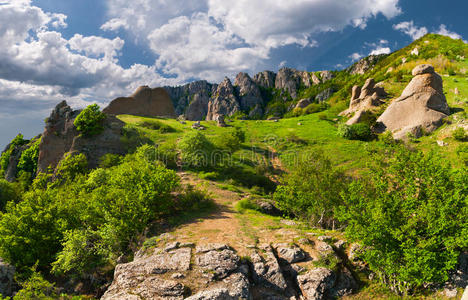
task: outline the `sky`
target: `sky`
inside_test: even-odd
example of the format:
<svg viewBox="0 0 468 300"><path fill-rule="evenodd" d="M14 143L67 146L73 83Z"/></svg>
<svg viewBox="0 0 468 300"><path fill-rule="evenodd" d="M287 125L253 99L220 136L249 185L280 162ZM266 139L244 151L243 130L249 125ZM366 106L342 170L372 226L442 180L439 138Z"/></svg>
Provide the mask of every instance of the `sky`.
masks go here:
<svg viewBox="0 0 468 300"><path fill-rule="evenodd" d="M283 66L310 71L341 69L370 54L389 53L405 46L426 33L437 33L468 40L468 23L466 16L468 1L464 0L305 0L88 0L73 1L53 0L0 0L0 151L20 132L28 139L42 132L45 119L56 104L65 99L75 109L97 102L102 108L116 97L129 95L140 85L158 86L179 85L195 80L204 79L214 83L219 82L226 76L233 78L240 72L247 72L252 75L263 70L276 71Z"/></svg>

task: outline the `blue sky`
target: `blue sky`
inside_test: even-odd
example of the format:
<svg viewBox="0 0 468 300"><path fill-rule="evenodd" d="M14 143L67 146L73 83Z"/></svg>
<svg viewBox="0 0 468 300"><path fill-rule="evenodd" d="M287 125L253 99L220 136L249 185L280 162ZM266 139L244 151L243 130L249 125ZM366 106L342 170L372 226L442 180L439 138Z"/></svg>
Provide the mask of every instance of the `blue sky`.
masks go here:
<svg viewBox="0 0 468 300"><path fill-rule="evenodd" d="M160 86L182 84L199 78L218 83L225 76L233 77L241 71L252 74L266 69L275 71L284 66L310 71L342 68L371 53L387 53L403 47L425 33L434 32L468 40L468 29L466 15L468 4L466 0L439 1L431 0L240 0L233 1L219 0L87 0L73 1L51 0L0 0L0 147L3 148L19 131L29 138L42 132L44 119L59 100L65 99L73 106L78 108L94 102L104 106L115 97L128 95L140 85Z"/></svg>

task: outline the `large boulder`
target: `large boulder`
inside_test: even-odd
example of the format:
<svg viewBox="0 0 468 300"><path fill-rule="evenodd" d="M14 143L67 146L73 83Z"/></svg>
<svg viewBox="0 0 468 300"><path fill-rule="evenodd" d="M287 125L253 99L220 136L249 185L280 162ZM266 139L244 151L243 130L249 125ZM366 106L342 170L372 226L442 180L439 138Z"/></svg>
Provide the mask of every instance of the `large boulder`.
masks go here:
<svg viewBox="0 0 468 300"><path fill-rule="evenodd" d="M259 73L254 76L253 81L257 83L257 85L262 87L265 88L274 88L275 86L276 75L274 72L268 71L264 71Z"/></svg>
<svg viewBox="0 0 468 300"><path fill-rule="evenodd" d="M206 120L215 120L218 115L230 116L241 110L240 105L235 95L235 89L232 84L230 80L226 77L222 83L218 85L215 93L212 97L208 104L208 110Z"/></svg>
<svg viewBox="0 0 468 300"><path fill-rule="evenodd" d="M167 91L163 88L150 88L147 86L141 86L129 97L121 97L114 100L105 108L104 107L103 112L112 115L128 114L133 115L149 117L163 117L176 118L176 115L173 104Z"/></svg>
<svg viewBox="0 0 468 300"><path fill-rule="evenodd" d="M432 132L442 125L442 120L449 115L450 111L443 91L443 82L441 77L435 72L433 67L429 65L419 65L413 69L412 73L414 77L402 93L400 97L393 101L383 114L378 118L376 129L378 132L391 131L395 139L404 139L409 132L419 138L424 133L428 133Z"/></svg>
<svg viewBox="0 0 468 300"><path fill-rule="evenodd" d="M351 294L357 286L356 282L349 271L350 270L345 269L337 275L335 272L326 268L319 267L311 270L304 274L297 276L298 285L303 295L306 300L316 300L333 299Z"/></svg>
<svg viewBox="0 0 468 300"><path fill-rule="evenodd" d="M301 108L301 109L305 108L312 103L311 99L309 98L304 98L306 99L302 99L296 104L295 108Z"/></svg>
<svg viewBox="0 0 468 300"><path fill-rule="evenodd" d="M0 295L6 296L10 296L12 295L15 282L14 283L15 268L9 264L5 262L0 258Z"/></svg>
<svg viewBox="0 0 468 300"><path fill-rule="evenodd" d="M104 128L102 132L95 136L89 137L81 136L73 124L75 119L80 112L79 110L72 110L64 100L55 107L47 121L39 146L38 172L46 172L49 167L54 170L66 153L83 153L87 156L89 167L93 168L99 165L100 158L104 155L109 153L122 155L126 153L126 148L121 139L124 123L112 115L107 115L102 124Z"/></svg>

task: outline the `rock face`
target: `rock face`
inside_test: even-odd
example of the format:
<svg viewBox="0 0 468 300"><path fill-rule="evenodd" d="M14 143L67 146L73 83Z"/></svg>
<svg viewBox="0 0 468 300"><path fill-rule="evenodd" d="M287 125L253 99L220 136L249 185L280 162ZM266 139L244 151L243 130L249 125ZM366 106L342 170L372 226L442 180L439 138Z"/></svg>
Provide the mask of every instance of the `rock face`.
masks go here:
<svg viewBox="0 0 468 300"><path fill-rule="evenodd" d="M433 67L429 65L419 65L413 69L412 73L414 77L402 93L400 97L393 101L383 114L378 118L376 129L380 132L388 130L393 134L395 139L404 139L410 133L419 138L423 133L430 133L439 127L442 123L443 118L447 117L450 112L446 99L443 92L443 82L441 77L435 72Z"/></svg>
<svg viewBox="0 0 468 300"><path fill-rule="evenodd" d="M358 86L354 86L352 90L352 94L350 104L348 109L340 113L341 116L354 116L348 120L347 124L350 125L360 122L362 117L367 113L372 113L379 106L384 103L382 100L386 95L384 88L377 84L375 84L374 79L368 78L362 88Z"/></svg>
<svg viewBox="0 0 468 300"><path fill-rule="evenodd" d="M249 112L257 106L262 107L263 105L263 101L260 89L255 82L251 79L249 75L241 72L236 77L235 81L235 85L237 88L240 102L240 106L243 111L247 111Z"/></svg>
<svg viewBox="0 0 468 300"><path fill-rule="evenodd" d="M351 74L359 74L361 75L365 73L369 70L373 68L373 66L382 58L386 56L384 55L370 55L370 56L363 58L353 65L346 70Z"/></svg>
<svg viewBox="0 0 468 300"><path fill-rule="evenodd" d="M279 89L283 89L289 93L294 100L297 96L297 91L301 84L307 87L311 87L311 76L308 72L302 71L298 71L294 69L288 68L283 68L279 70L279 71L276 77L275 84L275 88Z"/></svg>
<svg viewBox="0 0 468 300"><path fill-rule="evenodd" d="M241 109L240 105L236 98L235 93L235 89L232 84L230 80L226 77L222 83L218 86L215 93L208 104L208 110L206 120L216 120L216 117L221 114L226 116L230 116L237 112Z"/></svg>
<svg viewBox="0 0 468 300"><path fill-rule="evenodd" d="M126 114L149 117L163 117L176 118L175 110L169 95L164 88L156 88L152 89L147 86L141 86L129 97L121 97L114 100L105 108L102 110L107 114L113 115Z"/></svg>
<svg viewBox="0 0 468 300"><path fill-rule="evenodd" d="M325 102L327 100L333 95L334 91L332 88L327 88L318 94L315 98L316 102Z"/></svg>
<svg viewBox="0 0 468 300"><path fill-rule="evenodd" d="M15 268L5 262L0 258L0 295L7 296L12 296L14 286L15 282L14 283Z"/></svg>
<svg viewBox="0 0 468 300"><path fill-rule="evenodd" d="M307 98L303 99L302 99L296 104L296 108L302 108L302 109L306 107L312 103L311 99Z"/></svg>
<svg viewBox="0 0 468 300"><path fill-rule="evenodd" d="M41 136L39 135L31 140L28 144L17 146L12 150L8 165L5 171L5 180L12 182L16 179L17 175L17 166L21 157L22 153L31 147ZM9 149L11 145L10 144L6 147L5 151Z"/></svg>
<svg viewBox="0 0 468 300"><path fill-rule="evenodd" d="M268 71L264 71L255 75L253 79L255 83L259 86L266 88L273 88L275 87L276 75L274 72Z"/></svg>
<svg viewBox="0 0 468 300"><path fill-rule="evenodd" d="M71 152L74 153L82 153L86 154L90 168L98 166L100 157L108 153L121 154L125 154L126 150L121 141L121 133L124 123L113 116L108 115L103 122L104 131L96 136L87 138L80 136L73 123L80 111L73 111L64 100L55 107L47 121L45 129L39 147L38 172L46 172L49 167L55 169L65 153Z"/></svg>
<svg viewBox="0 0 468 300"><path fill-rule="evenodd" d="M208 103L212 94L213 94L217 87L217 85L208 83L209 82L202 80L204 81L196 81L182 86L172 87L164 87L169 94L174 104L176 113L178 115L184 115L185 119L189 120L198 121L205 120L208 108Z"/></svg>
<svg viewBox="0 0 468 300"><path fill-rule="evenodd" d="M250 254L250 261L241 259L235 250L225 244L199 244L174 242L175 237L165 238L159 237L164 244L157 248L140 250L136 254L133 262L117 265L114 274L114 280L101 299L160 299L221 300L226 299L231 300L276 299L280 300L299 299L329 299L350 294L357 285L350 272L343 266L341 272L336 272L323 268L314 268L307 272L297 264L311 258L300 246L291 244L261 245Z"/></svg>

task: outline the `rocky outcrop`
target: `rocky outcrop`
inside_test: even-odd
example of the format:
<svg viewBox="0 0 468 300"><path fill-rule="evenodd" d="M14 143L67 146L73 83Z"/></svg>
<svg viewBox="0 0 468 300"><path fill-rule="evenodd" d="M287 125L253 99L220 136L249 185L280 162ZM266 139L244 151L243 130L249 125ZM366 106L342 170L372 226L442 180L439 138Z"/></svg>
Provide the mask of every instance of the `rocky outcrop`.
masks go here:
<svg viewBox="0 0 468 300"><path fill-rule="evenodd" d="M50 166L54 171L65 153L83 153L87 156L89 167L93 168L98 166L100 158L107 153L119 154L121 155L126 153L125 145L121 142L122 130L124 123L111 115L107 115L102 124L104 129L100 134L90 137L81 136L74 126L73 122L80 112L72 110L64 100L55 107L47 121L39 146L38 172L46 172Z"/></svg>
<svg viewBox="0 0 468 300"><path fill-rule="evenodd" d="M208 104L211 96L215 91L218 85L209 83L203 80L201 81L196 81L182 86L172 87L164 87L168 93L175 107L176 115L184 115L185 119L195 121L205 120L208 108Z"/></svg>
<svg viewBox="0 0 468 300"><path fill-rule="evenodd" d="M313 258L297 244L282 243L271 246L266 244L253 249L248 259L242 259L233 248L227 245L218 243L206 244L181 243L173 241L175 237L165 238L160 237L161 244L158 248L142 249L135 254L135 258L133 262L117 265L114 274L114 280L101 299L180 299L201 300L276 299L280 300L299 299L329 299L350 294L356 287L356 283L351 274L345 267L341 267L343 271L337 272L324 268L316 268L311 265L309 272L299 265Z"/></svg>
<svg viewBox="0 0 468 300"><path fill-rule="evenodd" d="M15 268L9 264L5 262L0 258L0 296L12 296L12 295L14 288L15 283L14 278L15 272Z"/></svg>
<svg viewBox="0 0 468 300"><path fill-rule="evenodd" d="M41 136L41 134L30 141L23 145L16 145L12 150L9 160L8 165L5 171L5 180L10 181L8 182L13 182L19 174L18 175L17 168L18 164L22 155L24 151L28 150L31 146L33 146ZM6 148L4 152L10 149L11 145L10 143Z"/></svg>
<svg viewBox="0 0 468 300"><path fill-rule="evenodd" d="M206 120L216 120L217 116L221 114L226 116L230 116L237 112L241 110L240 105L235 95L235 89L230 80L226 77L222 83L218 85L217 89L215 93L212 97L208 104L208 110Z"/></svg>
<svg viewBox="0 0 468 300"><path fill-rule="evenodd" d="M306 107L312 103L311 99L309 98L304 98L306 99L302 99L296 104L295 108L300 108L302 109Z"/></svg>
<svg viewBox="0 0 468 300"><path fill-rule="evenodd" d="M394 100L377 121L376 129L378 132L391 131L395 139L405 139L409 133L419 138L424 133L429 133L434 131L442 124L442 120L449 115L450 111L443 91L443 82L441 77L436 73L431 65L419 65L413 69L412 74L414 77L402 93L400 97Z"/></svg>
<svg viewBox="0 0 468 300"><path fill-rule="evenodd" d="M126 114L149 117L163 117L176 118L175 110L169 95L164 88L156 88L152 89L147 86L141 86L129 97L121 97L114 100L105 108L103 110L104 113L111 115L115 115Z"/></svg>
<svg viewBox="0 0 468 300"><path fill-rule="evenodd" d="M283 68L279 70L279 71L276 77L275 84L275 88L284 90L289 93L292 98L296 99L297 95L297 91L301 85L306 87L310 87L311 83L312 77L309 72L303 71L298 71L294 69L288 68Z"/></svg>
<svg viewBox="0 0 468 300"><path fill-rule="evenodd" d="M362 75L366 73L366 72L374 67L374 66L378 61L386 56L385 54L381 55L370 55L367 57L363 58L347 69L347 71L351 74L358 74Z"/></svg>
<svg viewBox="0 0 468 300"><path fill-rule="evenodd" d="M325 82L331 80L334 76L334 74L330 71L322 71L321 70L320 75L322 82Z"/></svg>
<svg viewBox="0 0 468 300"><path fill-rule="evenodd" d="M263 101L261 91L257 85L250 77L247 73L240 72L236 77L234 84L238 90L239 99L241 110L249 112L258 106L261 107L263 106Z"/></svg>
<svg viewBox="0 0 468 300"><path fill-rule="evenodd" d="M253 80L257 85L262 87L265 88L273 88L275 87L276 75L274 72L268 71L265 71L258 73L254 76Z"/></svg>
<svg viewBox="0 0 468 300"><path fill-rule="evenodd" d="M334 92L333 88L328 88L317 94L316 98L315 96L315 101L319 103L324 102L330 98L333 94Z"/></svg>
<svg viewBox="0 0 468 300"><path fill-rule="evenodd" d="M349 107L348 109L340 113L341 116L352 116L352 118L347 121L347 124L350 125L360 122L362 118L365 114L374 112L376 108L384 103L382 98L386 97L386 93L383 87L375 83L374 79L368 78L362 88L358 86L354 86L352 90L352 94Z"/></svg>

